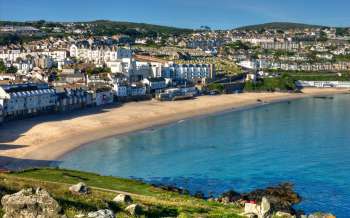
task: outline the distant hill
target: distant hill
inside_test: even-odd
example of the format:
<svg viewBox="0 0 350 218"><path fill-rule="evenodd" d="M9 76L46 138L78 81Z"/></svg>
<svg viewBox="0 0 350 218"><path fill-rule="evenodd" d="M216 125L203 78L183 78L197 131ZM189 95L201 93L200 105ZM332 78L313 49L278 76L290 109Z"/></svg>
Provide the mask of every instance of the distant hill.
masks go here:
<svg viewBox="0 0 350 218"><path fill-rule="evenodd" d="M300 23L282 22L273 22L271 23L267 23L254 25L244 26L235 29L240 30L252 30L271 29L278 29L283 30L292 29L296 29L315 28L323 28L328 26L314 25Z"/></svg>
<svg viewBox="0 0 350 218"><path fill-rule="evenodd" d="M124 22L115 21L103 20L95 20L97 21L85 22L76 22L78 23L82 23L95 24L97 28L104 28L108 30L119 30L122 32L128 30L135 30L142 33L151 32L157 33L174 34L181 34L193 32L193 30L191 29L180 28L167 26L158 25L142 23Z"/></svg>
<svg viewBox="0 0 350 218"><path fill-rule="evenodd" d="M142 23L124 22L105 20L101 20L81 22L53 22L40 20L38 21L27 21L23 22L13 21L0 21L0 26L12 25L13 26L32 26L37 28L46 27L61 27L65 24L69 23L73 23L84 28L84 24L89 24L93 25L92 32L97 35L106 35L121 34L125 34L133 36L146 36L150 35L151 36L155 34L184 34L193 32L194 30L190 29L180 28L165 26Z"/></svg>

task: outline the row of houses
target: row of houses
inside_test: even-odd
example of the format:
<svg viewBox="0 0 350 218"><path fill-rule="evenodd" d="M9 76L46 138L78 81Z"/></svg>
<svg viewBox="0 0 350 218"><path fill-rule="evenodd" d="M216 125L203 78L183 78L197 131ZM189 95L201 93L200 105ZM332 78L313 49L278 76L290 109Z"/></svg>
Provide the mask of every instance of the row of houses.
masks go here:
<svg viewBox="0 0 350 218"><path fill-rule="evenodd" d="M45 83L22 83L20 84L12 84L0 85L0 121L18 119L25 117L54 112L62 112L92 106L99 106L113 103L116 100L127 100L128 98L135 99L144 99L147 97L146 88L143 84L131 85L116 85L113 87L101 87L93 90L82 87L52 87Z"/></svg>
<svg viewBox="0 0 350 218"><path fill-rule="evenodd" d="M343 71L350 70L350 63L348 62L328 63L288 63L269 61L263 60L259 60L258 65L260 69L277 69L289 71Z"/></svg>
<svg viewBox="0 0 350 218"><path fill-rule="evenodd" d="M297 50L303 47L301 43L293 42L262 42L258 44L264 49L281 50Z"/></svg>
<svg viewBox="0 0 350 218"><path fill-rule="evenodd" d="M101 46L88 46L72 44L69 49L70 55L72 57L74 57L80 60L83 60L98 63L104 63L108 61L112 61L121 60L124 58L129 58L129 60L132 56L132 53L130 49L119 47L111 46L113 47Z"/></svg>
<svg viewBox="0 0 350 218"><path fill-rule="evenodd" d="M273 69L289 71L345 71L350 70L350 62L342 62L332 63L328 62L324 63L308 63L304 62L300 63L297 62L293 63L286 62L274 61L263 59L260 59L256 60L247 60L236 63L240 66L247 69Z"/></svg>
<svg viewBox="0 0 350 218"><path fill-rule="evenodd" d="M3 118L8 118L25 116L49 111L53 110L53 109L56 104L56 97L55 90L51 88L46 84L16 84L14 85L10 84L8 85L4 85L0 87L0 95L2 110L2 114Z"/></svg>
<svg viewBox="0 0 350 218"><path fill-rule="evenodd" d="M350 81L296 81L296 85L301 88L308 87L325 88L331 88L329 87L336 88L350 88Z"/></svg>

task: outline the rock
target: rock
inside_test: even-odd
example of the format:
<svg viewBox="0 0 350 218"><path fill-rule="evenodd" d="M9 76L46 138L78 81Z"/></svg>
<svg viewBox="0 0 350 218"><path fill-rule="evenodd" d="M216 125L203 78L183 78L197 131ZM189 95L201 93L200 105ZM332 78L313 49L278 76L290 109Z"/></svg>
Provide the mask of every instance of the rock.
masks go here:
<svg viewBox="0 0 350 218"><path fill-rule="evenodd" d="M259 218L264 218L268 217L270 210L270 204L267 198L265 197L263 197L260 205L255 203L251 203L247 202L245 205L244 210L244 214L247 215L254 215L258 217Z"/></svg>
<svg viewBox="0 0 350 218"><path fill-rule="evenodd" d="M295 218L295 216L290 214L291 213L281 212L283 211L279 211L275 213L276 218L277 217L286 218Z"/></svg>
<svg viewBox="0 0 350 218"><path fill-rule="evenodd" d="M265 217L267 216L269 212L271 207L270 204L270 203L266 197L263 197L262 200L260 207L260 215L261 217Z"/></svg>
<svg viewBox="0 0 350 218"><path fill-rule="evenodd" d="M318 213L311 214L307 217L310 218L337 218L333 215L328 213L322 213L318 212Z"/></svg>
<svg viewBox="0 0 350 218"><path fill-rule="evenodd" d="M138 204L132 204L125 208L125 211L129 212L130 214L134 216L139 215L141 215L143 210L142 211L142 207Z"/></svg>
<svg viewBox="0 0 350 218"><path fill-rule="evenodd" d="M85 183L81 182L77 184L69 187L69 191L70 191L75 194L88 194L90 191L90 189Z"/></svg>
<svg viewBox="0 0 350 218"><path fill-rule="evenodd" d="M244 209L244 214L247 215L258 215L260 210L259 205L252 203L246 203Z"/></svg>
<svg viewBox="0 0 350 218"><path fill-rule="evenodd" d="M222 197L221 199L220 197L220 202L224 204L227 204L231 202L229 197Z"/></svg>
<svg viewBox="0 0 350 218"><path fill-rule="evenodd" d="M129 195L120 194L116 196L113 200L113 201L117 203L128 204L132 203L133 201L130 195Z"/></svg>
<svg viewBox="0 0 350 218"><path fill-rule="evenodd" d="M14 194L10 195L5 195L1 200L2 206L3 204L3 209L5 213L3 217L6 218L61 218L66 216L60 214L61 208L55 199L53 199L47 191L39 188L35 190L30 188L31 189L24 189Z"/></svg>
<svg viewBox="0 0 350 218"><path fill-rule="evenodd" d="M104 209L100 210L93 212L88 213L88 217L91 218L114 218L114 214L113 211L107 209Z"/></svg>
<svg viewBox="0 0 350 218"><path fill-rule="evenodd" d="M222 194L222 198L226 198L226 200L228 200L230 202L234 202L240 199L241 199L241 194L233 190L231 190Z"/></svg>

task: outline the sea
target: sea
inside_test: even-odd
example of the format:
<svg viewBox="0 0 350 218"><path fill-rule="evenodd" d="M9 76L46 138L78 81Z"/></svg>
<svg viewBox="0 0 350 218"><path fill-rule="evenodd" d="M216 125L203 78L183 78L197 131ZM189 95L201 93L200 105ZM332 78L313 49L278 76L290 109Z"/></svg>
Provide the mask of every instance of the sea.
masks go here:
<svg viewBox="0 0 350 218"><path fill-rule="evenodd" d="M149 183L158 183L178 186L189 190L193 193L200 191L207 196L217 196L224 192L232 189L241 192L248 192L258 188L262 188L279 184L283 182L293 182L295 190L302 196L302 202L295 207L309 213L320 211L330 212L340 218L350 218L350 94L341 94L331 96L313 97L262 105L255 107L215 114L184 120L160 127L105 139L84 145L70 153L66 154L59 162L59 167L76 169L121 177L140 179Z"/></svg>

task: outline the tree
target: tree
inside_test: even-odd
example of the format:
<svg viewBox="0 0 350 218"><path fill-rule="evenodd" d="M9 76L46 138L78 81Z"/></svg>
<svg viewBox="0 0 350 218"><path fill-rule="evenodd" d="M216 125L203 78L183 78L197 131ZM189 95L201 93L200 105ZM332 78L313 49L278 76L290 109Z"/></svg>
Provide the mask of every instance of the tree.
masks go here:
<svg viewBox="0 0 350 218"><path fill-rule="evenodd" d="M6 73L12 74L16 74L18 69L14 66L12 66L6 69Z"/></svg>
<svg viewBox="0 0 350 218"><path fill-rule="evenodd" d="M86 69L86 73L89 75L93 75L103 73L111 73L111 68L105 67L100 67L94 68L90 67Z"/></svg>
<svg viewBox="0 0 350 218"><path fill-rule="evenodd" d="M345 28L336 28L336 35L339 36L345 36L348 32L349 31Z"/></svg>
<svg viewBox="0 0 350 218"><path fill-rule="evenodd" d="M322 42L326 42L328 40L327 35L324 31L321 31L320 34L319 41Z"/></svg>
<svg viewBox="0 0 350 218"><path fill-rule="evenodd" d="M4 73L6 71L6 67L3 61L1 59L0 62L0 73Z"/></svg>
<svg viewBox="0 0 350 218"><path fill-rule="evenodd" d="M239 40L234 42L226 45L229 47L237 50L239 49L241 49L248 50L250 48L248 43L243 43L243 42Z"/></svg>
<svg viewBox="0 0 350 218"><path fill-rule="evenodd" d="M217 91L221 93L223 93L224 90L224 86L222 84L216 83L212 83L208 85L208 89L212 91Z"/></svg>

